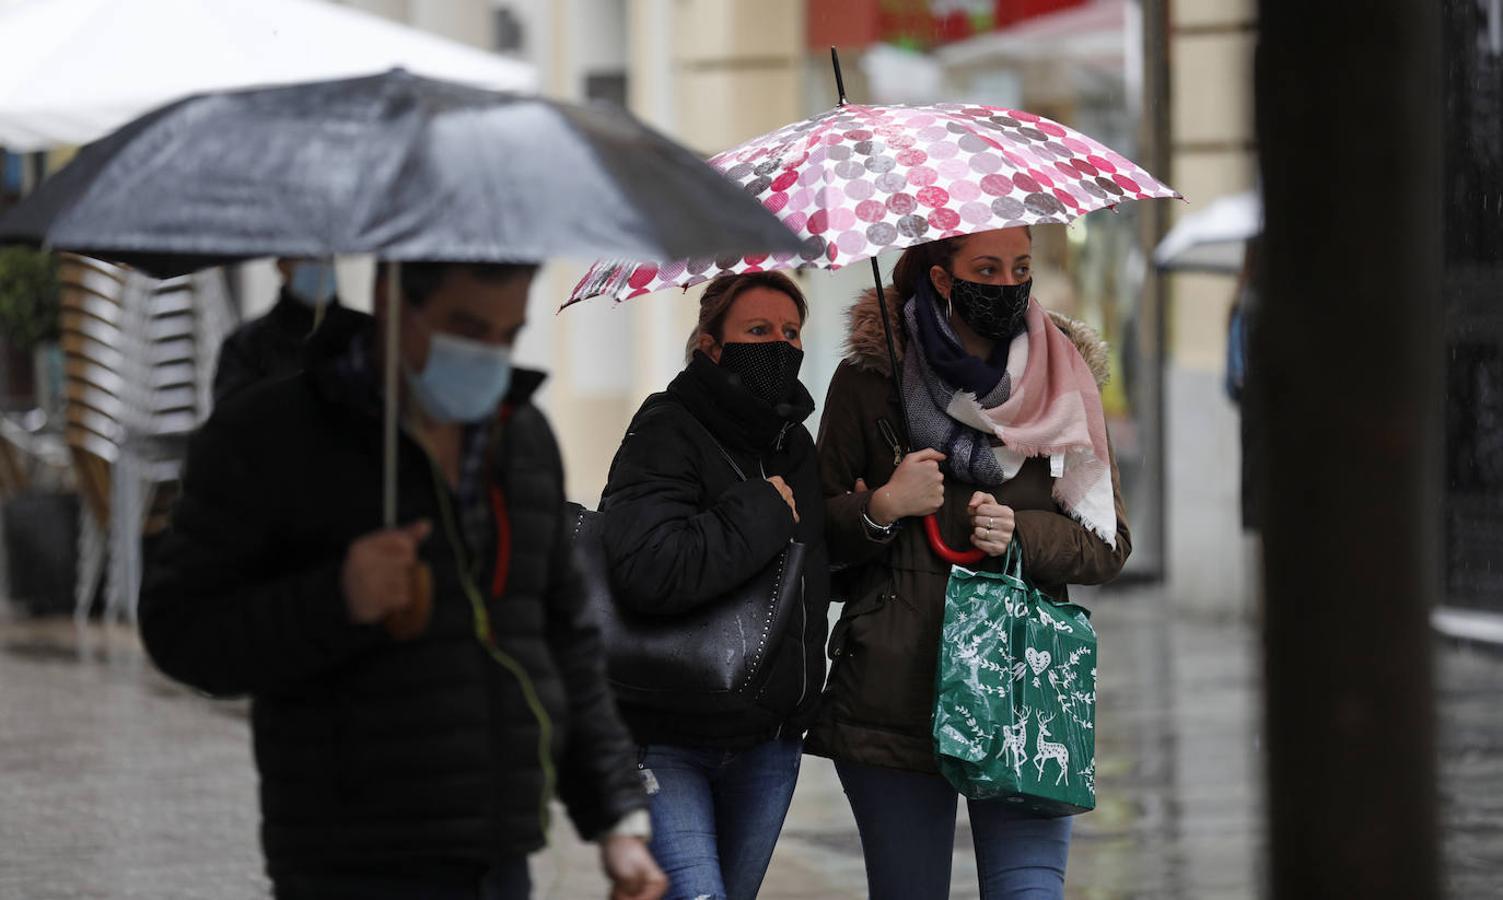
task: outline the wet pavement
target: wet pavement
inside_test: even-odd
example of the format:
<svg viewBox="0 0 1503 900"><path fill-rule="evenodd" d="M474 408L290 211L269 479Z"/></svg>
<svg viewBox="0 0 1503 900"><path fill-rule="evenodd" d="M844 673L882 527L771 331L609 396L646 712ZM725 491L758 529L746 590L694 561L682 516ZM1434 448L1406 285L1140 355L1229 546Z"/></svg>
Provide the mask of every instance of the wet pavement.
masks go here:
<svg viewBox="0 0 1503 900"><path fill-rule="evenodd" d="M208 701L166 681L149 667L131 633L92 628L82 643L68 622L0 621L0 900L139 897L239 899L267 896L258 850L255 783L244 703ZM1096 609L1102 652L1098 763L1100 808L1077 819L1066 894L1073 900L1156 898L1227 900L1259 896L1264 847L1259 750L1256 632L1245 624L1168 620L1159 597L1144 591L1116 591L1082 597ZM1503 896L1503 653L1445 646L1439 652L1448 893L1458 898ZM859 898L865 894L859 841L832 769L825 760L808 758L762 898ZM595 854L563 828L533 866L540 899L605 897ZM952 897L977 897L969 833L963 821L957 840Z"/></svg>

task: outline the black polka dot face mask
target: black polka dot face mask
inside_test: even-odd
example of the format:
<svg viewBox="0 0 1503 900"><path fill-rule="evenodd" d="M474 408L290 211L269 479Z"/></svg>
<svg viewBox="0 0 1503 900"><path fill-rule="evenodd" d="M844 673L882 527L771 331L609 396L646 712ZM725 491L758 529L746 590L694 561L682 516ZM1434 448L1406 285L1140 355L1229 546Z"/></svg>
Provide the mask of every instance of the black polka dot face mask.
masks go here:
<svg viewBox="0 0 1503 900"><path fill-rule="evenodd" d="M802 350L785 341L770 341L751 343L730 342L723 344L719 364L724 369L738 377L749 392L774 407L792 398L804 354Z"/></svg>

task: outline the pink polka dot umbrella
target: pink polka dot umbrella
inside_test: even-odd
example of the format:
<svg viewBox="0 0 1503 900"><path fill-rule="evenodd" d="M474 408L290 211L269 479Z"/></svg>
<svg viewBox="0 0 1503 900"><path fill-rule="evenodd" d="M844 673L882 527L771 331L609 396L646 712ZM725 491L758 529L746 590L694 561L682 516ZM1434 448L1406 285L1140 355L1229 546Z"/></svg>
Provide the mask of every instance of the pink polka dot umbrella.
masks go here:
<svg viewBox="0 0 1503 900"><path fill-rule="evenodd" d="M1066 224L1084 214L1131 200L1180 197L1177 193L1131 161L1092 138L1038 115L999 107L948 103L925 106L873 106L846 104L752 140L712 157L709 163L754 196L803 240L799 253L653 262L604 259L591 267L563 305L598 296L623 300L671 287L689 287L719 275L779 268L837 268L927 241L1014 226L1048 223Z"/></svg>
<svg viewBox="0 0 1503 900"><path fill-rule="evenodd" d="M670 287L686 288L721 275L790 267L834 269L870 259L893 374L899 371L876 255L926 242L1002 228L1048 223L1067 224L1079 216L1129 200L1182 197L1116 151L1072 129L1032 113L991 106L959 104L872 106L847 103L837 53L831 50L841 105L827 112L754 139L709 159L710 164L759 200L803 241L798 253L666 261L602 260L591 267L562 306L600 295L621 301ZM955 550L944 543L935 515L923 521L928 543L935 554L951 564L974 565L985 555L978 549ZM903 392L895 389L907 446L913 447Z"/></svg>

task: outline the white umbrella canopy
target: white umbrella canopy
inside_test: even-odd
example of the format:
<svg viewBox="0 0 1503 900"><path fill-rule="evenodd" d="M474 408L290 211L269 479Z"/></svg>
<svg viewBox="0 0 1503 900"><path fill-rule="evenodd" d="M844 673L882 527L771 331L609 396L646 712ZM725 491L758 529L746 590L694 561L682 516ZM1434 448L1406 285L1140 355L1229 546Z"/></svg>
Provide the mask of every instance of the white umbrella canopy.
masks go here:
<svg viewBox="0 0 1503 900"><path fill-rule="evenodd" d="M1155 249L1154 262L1159 268L1182 271L1193 271L1236 274L1243 269L1246 241L1261 234L1263 226L1263 211L1260 193L1255 189L1245 192L1220 198L1203 209L1185 216L1173 227Z"/></svg>
<svg viewBox="0 0 1503 900"><path fill-rule="evenodd" d="M0 5L0 146L17 153L92 142L147 111L194 94L208 91L372 75L399 67L418 74L494 90L533 91L538 80L532 67L363 12L318 0L15 0Z"/></svg>

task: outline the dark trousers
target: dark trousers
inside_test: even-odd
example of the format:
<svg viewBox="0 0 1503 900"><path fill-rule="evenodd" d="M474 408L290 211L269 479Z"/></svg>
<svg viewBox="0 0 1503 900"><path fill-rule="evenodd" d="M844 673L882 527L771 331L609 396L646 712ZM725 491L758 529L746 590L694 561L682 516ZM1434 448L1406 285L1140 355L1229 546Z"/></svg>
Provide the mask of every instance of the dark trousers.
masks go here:
<svg viewBox="0 0 1503 900"><path fill-rule="evenodd" d="M863 849L870 900L943 900L949 896L957 813L958 793L942 776L839 762L836 768L857 822ZM982 900L1061 900L1064 895L1064 878L1071 833L1071 818L1038 818L1018 810L1003 800L967 800Z"/></svg>
<svg viewBox="0 0 1503 900"><path fill-rule="evenodd" d="M520 857L499 865L471 879L450 873L428 877L417 873L388 874L368 873L320 873L312 874L284 873L274 877L274 897L278 900L528 900L531 895L531 882L526 857Z"/></svg>

